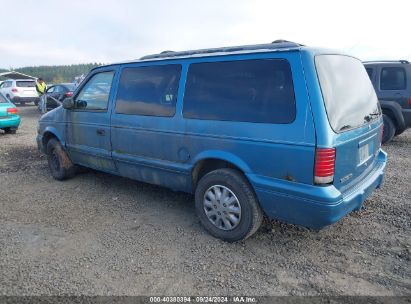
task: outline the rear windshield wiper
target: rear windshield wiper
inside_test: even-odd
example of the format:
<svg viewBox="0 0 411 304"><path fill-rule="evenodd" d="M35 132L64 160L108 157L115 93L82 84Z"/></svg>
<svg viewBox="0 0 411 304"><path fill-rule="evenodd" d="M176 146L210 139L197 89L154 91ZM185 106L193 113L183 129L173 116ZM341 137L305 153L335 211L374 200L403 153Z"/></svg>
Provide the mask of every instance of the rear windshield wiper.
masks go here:
<svg viewBox="0 0 411 304"><path fill-rule="evenodd" d="M352 128L352 126L350 125L345 125L341 127L338 131L338 132L348 129Z"/></svg>
<svg viewBox="0 0 411 304"><path fill-rule="evenodd" d="M378 117L381 115L378 113L373 113L366 115L364 118L365 121L367 122L371 121L373 117Z"/></svg>

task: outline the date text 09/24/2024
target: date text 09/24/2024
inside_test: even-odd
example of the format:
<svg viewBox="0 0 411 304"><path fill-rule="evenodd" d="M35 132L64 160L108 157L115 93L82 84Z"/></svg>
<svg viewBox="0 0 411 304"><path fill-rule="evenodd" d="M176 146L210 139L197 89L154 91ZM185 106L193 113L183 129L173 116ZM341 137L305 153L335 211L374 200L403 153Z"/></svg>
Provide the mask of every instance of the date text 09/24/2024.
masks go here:
<svg viewBox="0 0 411 304"><path fill-rule="evenodd" d="M149 298L149 303L187 303L191 302L198 303L253 303L257 302L255 297L234 296L235 297L217 296L198 296L194 297L186 296L173 296L169 297L169 296L158 297L154 296Z"/></svg>

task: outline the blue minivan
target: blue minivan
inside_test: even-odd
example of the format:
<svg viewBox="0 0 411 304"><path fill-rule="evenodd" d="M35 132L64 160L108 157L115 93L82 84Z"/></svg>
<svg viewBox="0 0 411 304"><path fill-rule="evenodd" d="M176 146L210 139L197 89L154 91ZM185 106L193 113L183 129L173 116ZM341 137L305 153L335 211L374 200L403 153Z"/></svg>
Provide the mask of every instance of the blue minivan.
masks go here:
<svg viewBox="0 0 411 304"><path fill-rule="evenodd" d="M57 181L73 177L77 167L82 166L194 194L196 212L203 226L214 236L230 242L245 239L258 230L264 215L317 230L333 223L352 211L360 209L365 199L382 184L387 157L381 149L382 119L377 97L361 60L339 52L308 47L288 41L277 41L267 44L177 52L167 51L160 54L145 56L139 60L103 66L93 69L74 93L72 98L64 100L63 105L42 116L39 122L37 141L39 149L47 155L51 174Z"/></svg>

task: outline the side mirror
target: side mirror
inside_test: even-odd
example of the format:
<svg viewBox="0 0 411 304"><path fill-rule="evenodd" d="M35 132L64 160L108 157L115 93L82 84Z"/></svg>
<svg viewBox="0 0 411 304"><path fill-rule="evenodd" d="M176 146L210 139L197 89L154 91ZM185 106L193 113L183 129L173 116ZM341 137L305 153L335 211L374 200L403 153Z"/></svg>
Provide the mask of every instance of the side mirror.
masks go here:
<svg viewBox="0 0 411 304"><path fill-rule="evenodd" d="M64 109L73 109L74 107L74 102L73 98L67 98L63 101L62 105Z"/></svg>

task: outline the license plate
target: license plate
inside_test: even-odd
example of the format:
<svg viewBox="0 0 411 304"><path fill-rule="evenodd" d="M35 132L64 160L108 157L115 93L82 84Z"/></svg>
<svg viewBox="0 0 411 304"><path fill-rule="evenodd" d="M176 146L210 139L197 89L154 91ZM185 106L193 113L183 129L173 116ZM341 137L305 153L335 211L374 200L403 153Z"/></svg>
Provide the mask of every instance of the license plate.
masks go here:
<svg viewBox="0 0 411 304"><path fill-rule="evenodd" d="M370 152L369 145L370 144L365 144L365 145L359 148L359 163L361 164L368 160L369 156L370 158L369 150Z"/></svg>

